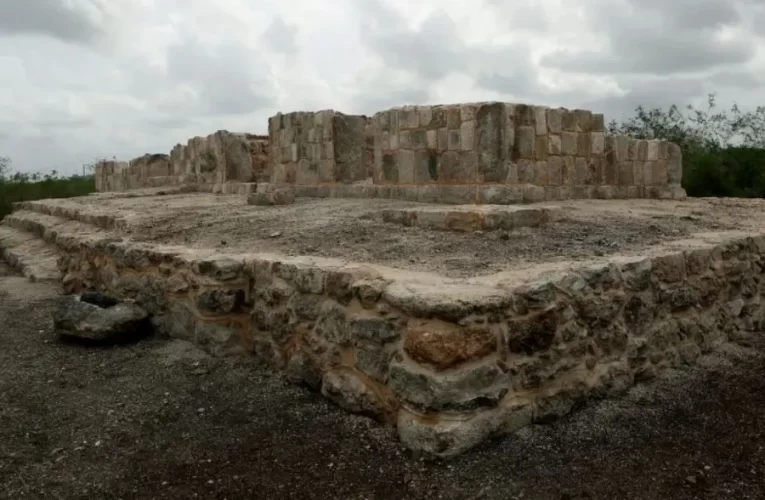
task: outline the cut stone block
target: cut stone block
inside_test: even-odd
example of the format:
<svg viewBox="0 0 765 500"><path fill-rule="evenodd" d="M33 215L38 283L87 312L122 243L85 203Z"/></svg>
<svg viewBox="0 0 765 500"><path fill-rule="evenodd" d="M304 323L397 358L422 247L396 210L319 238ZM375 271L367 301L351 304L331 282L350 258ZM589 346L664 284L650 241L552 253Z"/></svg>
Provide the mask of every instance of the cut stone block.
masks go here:
<svg viewBox="0 0 765 500"><path fill-rule="evenodd" d="M274 187L269 189L260 191L260 189L254 193L248 195L247 201L249 205L267 206L293 204L295 199L295 193L293 189L288 187Z"/></svg>
<svg viewBox="0 0 765 500"><path fill-rule="evenodd" d="M382 214L384 221L408 226L455 231L464 231L495 230L499 229L510 230L525 227L535 227L552 222L560 218L562 214L560 207L552 206L531 206L527 207L486 205L463 205L459 206L426 206L414 208L384 210Z"/></svg>

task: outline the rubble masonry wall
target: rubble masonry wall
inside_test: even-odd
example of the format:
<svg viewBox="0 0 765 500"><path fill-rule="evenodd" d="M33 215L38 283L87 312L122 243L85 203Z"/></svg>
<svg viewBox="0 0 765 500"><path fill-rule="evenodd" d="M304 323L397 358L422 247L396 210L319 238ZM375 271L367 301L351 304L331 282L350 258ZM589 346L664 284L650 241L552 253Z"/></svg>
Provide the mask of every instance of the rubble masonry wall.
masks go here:
<svg viewBox="0 0 765 500"><path fill-rule="evenodd" d="M370 415L396 426L403 442L410 448L441 456L457 454L496 434L512 432L529 423L562 416L584 397L617 393L668 368L695 361L698 356L728 342L743 341L761 331L765 317L765 235L732 239L721 233L686 248L643 257L618 257L555 273L541 273L531 281L500 287L429 277L425 282L378 268L325 259L258 255L224 255L71 234L60 234L31 219L18 218L6 216L7 224L36 234L61 249L60 267L68 293L97 288L123 299L133 299L152 314L159 332L198 343L213 354L252 353L284 371L290 380L309 385L349 411ZM93 215L27 201L16 207L108 226L116 225Z"/></svg>

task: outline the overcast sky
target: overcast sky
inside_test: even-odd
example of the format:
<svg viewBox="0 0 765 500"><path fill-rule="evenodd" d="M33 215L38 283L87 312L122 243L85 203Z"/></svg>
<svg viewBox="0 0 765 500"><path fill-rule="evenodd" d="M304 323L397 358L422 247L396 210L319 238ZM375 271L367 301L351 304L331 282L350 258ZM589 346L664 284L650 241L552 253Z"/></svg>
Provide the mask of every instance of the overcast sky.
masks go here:
<svg viewBox="0 0 765 500"><path fill-rule="evenodd" d="M707 93L716 91L721 104L736 102L746 109L765 102L765 0L189 0L0 0L0 156L11 156L15 170L75 172L95 157L131 158L147 152L168 152L176 143L220 129L266 134L267 117L278 112L332 108L348 113L370 114L395 105L494 100L583 108L606 113L606 120L621 118L638 104L650 106L704 102Z"/></svg>

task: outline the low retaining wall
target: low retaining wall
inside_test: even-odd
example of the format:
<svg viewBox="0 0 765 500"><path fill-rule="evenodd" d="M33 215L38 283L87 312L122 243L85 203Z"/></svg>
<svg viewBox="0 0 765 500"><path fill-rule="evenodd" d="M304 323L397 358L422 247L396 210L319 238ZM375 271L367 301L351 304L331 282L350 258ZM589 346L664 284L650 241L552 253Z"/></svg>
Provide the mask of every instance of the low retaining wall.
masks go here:
<svg viewBox="0 0 765 500"><path fill-rule="evenodd" d="M597 263L577 269L538 274L536 278L510 287L490 286L480 279L454 280L387 269L328 260L267 255L218 255L174 247L154 247L111 238L94 239L55 231L11 214L5 223L40 235L61 249L60 267L69 293L93 288L136 301L154 315L154 323L162 333L198 343L214 354L253 353L284 371L290 380L310 385L344 408L396 425L405 446L441 457L465 451L490 436L513 431L530 423L560 417L581 399L618 392L669 367L688 362L725 341L741 339L761 331L765 311L762 303L765 236L739 237L731 242L710 234L708 243L674 242L673 247L687 250Z"/></svg>

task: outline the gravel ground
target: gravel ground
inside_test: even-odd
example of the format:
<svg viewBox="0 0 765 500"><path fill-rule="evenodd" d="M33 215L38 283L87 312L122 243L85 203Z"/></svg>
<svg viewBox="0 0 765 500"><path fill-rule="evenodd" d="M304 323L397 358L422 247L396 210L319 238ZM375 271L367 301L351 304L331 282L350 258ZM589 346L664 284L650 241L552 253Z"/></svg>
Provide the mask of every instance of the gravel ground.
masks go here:
<svg viewBox="0 0 765 500"><path fill-rule="evenodd" d="M759 340L749 348L728 347L723 354L705 357L701 365L634 388L624 399L592 402L561 421L545 426L534 426L445 463L421 461L400 448L392 432L366 419L347 415L308 390L288 385L247 359L212 359L185 342L151 339L128 347L97 349L55 342L50 331L51 308L57 293L50 285L29 283L0 269L0 498L15 499L288 499L661 499L765 499L765 370L764 341Z"/></svg>
<svg viewBox="0 0 765 500"><path fill-rule="evenodd" d="M244 197L201 194L127 198L90 196L58 202L129 216L131 223L128 235L137 240L240 252L270 252L288 255L311 255L382 264L401 269L435 272L450 277L463 277L496 273L520 264L555 261L573 261L614 254L635 253L662 242L687 238L695 233L733 230L765 224L761 216L765 202L697 199L680 202L648 200L591 200L554 203L564 208L565 219L542 228L525 228L509 232L464 233L408 227L383 222L381 213L384 208L414 207L419 204L393 200L315 199L301 198L293 205L270 207L247 206Z"/></svg>

